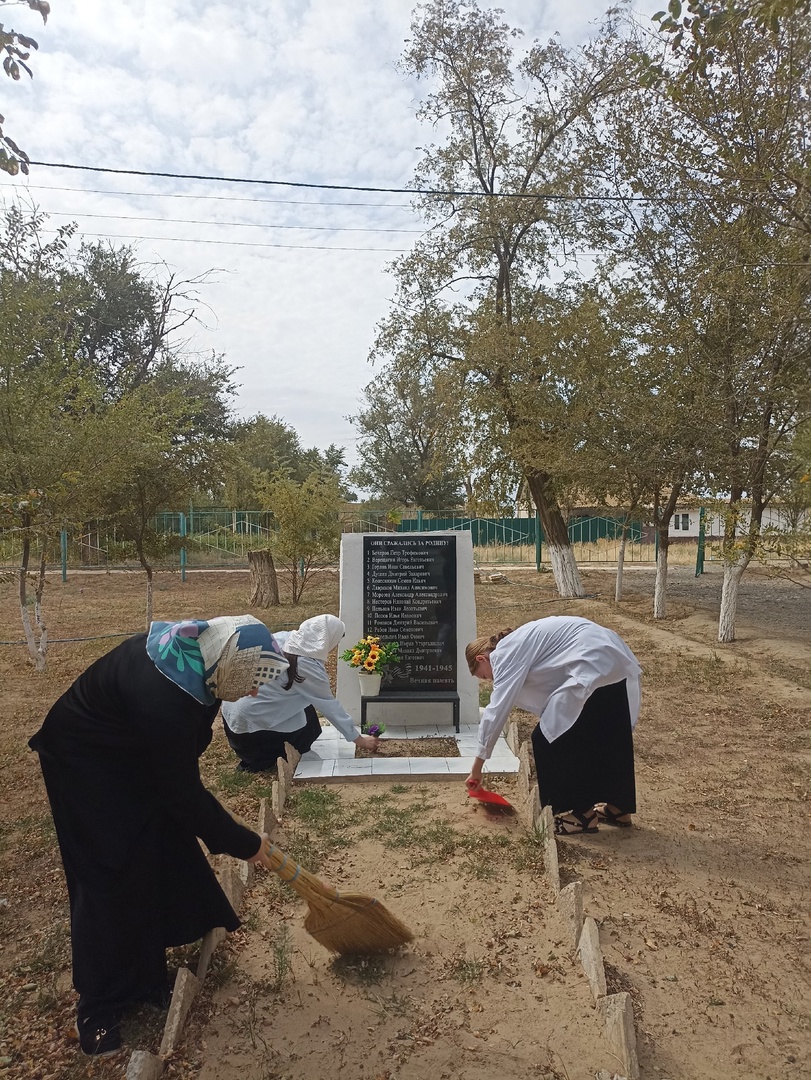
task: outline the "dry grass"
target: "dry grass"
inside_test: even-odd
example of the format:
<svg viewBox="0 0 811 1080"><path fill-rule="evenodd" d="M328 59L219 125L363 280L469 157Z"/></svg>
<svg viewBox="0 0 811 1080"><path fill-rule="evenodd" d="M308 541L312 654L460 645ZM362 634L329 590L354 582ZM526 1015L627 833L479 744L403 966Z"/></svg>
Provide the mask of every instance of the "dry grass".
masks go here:
<svg viewBox="0 0 811 1080"><path fill-rule="evenodd" d="M610 601L610 580L602 578L603 599L557 601L549 575L514 568L507 583L484 583L476 589L480 632L554 613L582 614L610 625L616 617L629 623L622 631L646 669L643 714L637 736L640 825L627 836L604 830L590 842L560 844L564 875L579 877L601 925L611 983L632 993L640 1026L643 1075L669 1075L678 1059L692 1080L731 1080L747 1074L800 1080L811 1028L799 954L806 921L808 837L802 822L811 790L809 710L798 684L779 692L775 675L795 676L798 662L760 661L755 645L731 662L714 647L678 639L684 599L668 624L672 638L663 644L647 621L651 601L642 595L617 608ZM109 1080L123 1076L127 1055L91 1064L78 1056L70 1037L74 997L70 987L67 906L55 837L35 760L25 746L50 704L89 662L109 649L115 640L99 639L53 644L45 677L34 674L21 647L4 647L0 657L6 705L0 727L0 778L4 795L0 812L0 963L0 1075L9 1080ZM507 867L536 881L520 900L529 905L541 880L537 843L464 833L438 811L438 788L393 785L385 798L363 796L349 807L333 789L301 789L291 805L290 837L296 857L314 871L356 854L364 833L421 875L452 859L459 879L473 896L493 886L492 868ZM76 638L138 630L143 621L144 590L141 574L77 576L49 584L45 606L52 638ZM155 618L203 617L246 610L247 574L189 574L185 586L176 574L159 576ZM204 1068L203 1031L219 987L239 985L240 953L253 932L251 922L218 955L195 1009L185 1048L167 1065L166 1077L190 1080ZM233 755L219 735L202 759L204 781L246 819L253 819L258 799L269 795L268 778L235 772ZM263 994L284 998L289 984L286 942L270 938L268 982L252 985L254 1020L248 1008L246 1038L261 1047L256 1017ZM299 606L265 614L271 628L294 627L308 616L337 609L337 578L323 574ZM490 949L446 957L447 980L460 988L486 985L494 978L488 957L506 943L495 941ZM386 971L347 968L342 977L366 983L373 1007L393 1025L403 1005L395 989L375 990ZM128 1022L134 1044L156 1050L160 1035L160 1016L136 1013ZM282 918L290 903L282 885L270 878L262 893L266 916ZM13 583L0 591L0 613L14 638L19 618ZM422 1038L431 1029L428 1014L416 1009L407 1030ZM383 893L386 899L411 896L398 870ZM560 955L540 959L545 979L555 979ZM519 714L520 737L527 739L535 720ZM178 950L173 963L193 959L193 950Z"/></svg>

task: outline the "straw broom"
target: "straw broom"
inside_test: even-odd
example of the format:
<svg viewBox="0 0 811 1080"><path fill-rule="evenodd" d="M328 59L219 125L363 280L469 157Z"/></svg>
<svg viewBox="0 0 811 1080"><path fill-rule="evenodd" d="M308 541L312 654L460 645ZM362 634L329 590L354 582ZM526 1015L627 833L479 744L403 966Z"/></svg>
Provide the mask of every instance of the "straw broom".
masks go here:
<svg viewBox="0 0 811 1080"><path fill-rule="evenodd" d="M339 893L335 888L324 883L283 853L278 847L263 839L262 853L259 860L267 869L275 873L308 903L309 910L304 923L305 930L327 949L341 955L382 952L396 948L412 940L414 935L402 922L374 898L358 893Z"/></svg>
<svg viewBox="0 0 811 1080"><path fill-rule="evenodd" d="M306 901L309 908L304 924L305 930L329 951L344 955L383 952L397 948L413 939L413 933L383 905L373 898L359 893L339 893L335 888L324 883L287 856L263 834L259 861L267 869L275 873ZM246 825L239 817L223 807L239 824Z"/></svg>

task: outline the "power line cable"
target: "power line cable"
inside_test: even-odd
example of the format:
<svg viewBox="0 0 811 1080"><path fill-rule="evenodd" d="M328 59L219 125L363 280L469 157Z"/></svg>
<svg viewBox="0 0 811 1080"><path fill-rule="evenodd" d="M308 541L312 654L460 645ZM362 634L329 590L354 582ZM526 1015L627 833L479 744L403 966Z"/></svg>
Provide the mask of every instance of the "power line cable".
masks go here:
<svg viewBox="0 0 811 1080"><path fill-rule="evenodd" d="M146 236L126 234L115 234L91 232L83 232L81 236L86 236L106 239L186 243L193 244L202 244L218 246L231 246L257 248L324 251L402 253L410 249L400 248L396 249L372 247L358 247L331 245L305 245L214 240L195 238L159 236ZM46 230L42 232L55 235L57 230Z"/></svg>
<svg viewBox="0 0 811 1080"><path fill-rule="evenodd" d="M97 219L156 222L194 224L209 226L224 226L228 227L315 231L375 233L395 233L422 234L424 230L416 229L372 228L275 224L257 223L247 223L206 219L192 219L130 215L103 214L79 212L75 213L55 212L48 211L48 216L71 218L79 217Z"/></svg>
<svg viewBox="0 0 811 1080"><path fill-rule="evenodd" d="M412 210L411 203L400 203L325 201L273 199L265 199L253 197L202 195L179 193L116 191L105 189L93 189L29 184L25 183L21 185L12 185L26 190L70 192L116 196L201 200L254 203L259 204L316 207L359 207L385 209L403 209Z"/></svg>
<svg viewBox="0 0 811 1080"><path fill-rule="evenodd" d="M391 194L426 195L449 198L460 197L472 197L556 201L597 201L652 202L656 200L636 196L580 195L537 192L498 192L490 193L481 191L449 190L426 188L404 188L330 184L223 176L115 168L30 160L29 164L42 167L111 174L253 185L287 187L321 190L350 191Z"/></svg>
<svg viewBox="0 0 811 1080"><path fill-rule="evenodd" d="M405 248L348 247L335 245L275 244L219 240L208 240L204 238L170 237L146 236L82 231L81 236L108 239L164 241L187 243L210 244L220 246L232 246L266 248L278 248L292 250L306 250L405 253L411 249ZM605 253L611 249L577 250L549 249L551 254L556 256L560 255L568 257L594 257ZM56 235L58 230L50 229L42 229L46 235ZM162 219L156 218L155 221L170 220L177 223L182 223L188 219ZM67 217L82 216L65 214L49 216L63 216ZM305 231L309 226L301 226ZM333 231L343 231L337 228Z"/></svg>

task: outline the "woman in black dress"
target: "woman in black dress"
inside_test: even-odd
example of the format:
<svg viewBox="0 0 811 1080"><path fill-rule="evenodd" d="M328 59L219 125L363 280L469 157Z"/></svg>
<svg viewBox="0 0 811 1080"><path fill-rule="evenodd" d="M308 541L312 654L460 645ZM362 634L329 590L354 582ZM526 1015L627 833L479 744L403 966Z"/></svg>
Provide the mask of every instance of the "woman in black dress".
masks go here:
<svg viewBox="0 0 811 1080"><path fill-rule="evenodd" d="M256 693L259 686L278 677L288 665L266 626L250 616L152 624L149 632L128 639L90 666L55 703L29 745L38 752L58 838L69 892L74 986L78 993L77 1024L82 1052L96 1055L114 1052L121 1046L120 1021L123 1009L139 1001L168 1001L166 948L193 942L218 925L233 932L240 924L197 840L201 839L209 851L252 861L259 855L262 837L237 822L203 786L197 761L212 739L212 725L221 702Z"/></svg>

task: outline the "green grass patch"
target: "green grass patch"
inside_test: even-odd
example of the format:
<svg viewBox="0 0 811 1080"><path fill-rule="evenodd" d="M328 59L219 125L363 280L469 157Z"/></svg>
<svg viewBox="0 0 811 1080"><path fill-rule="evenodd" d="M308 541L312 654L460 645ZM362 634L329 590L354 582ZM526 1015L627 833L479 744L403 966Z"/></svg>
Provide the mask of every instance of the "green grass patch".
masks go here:
<svg viewBox="0 0 811 1080"><path fill-rule="evenodd" d="M217 778L217 787L219 791L230 796L247 794L257 799L270 798L272 789L272 779L264 774L253 773L236 769L222 768L219 772Z"/></svg>
<svg viewBox="0 0 811 1080"><path fill-rule="evenodd" d="M299 822L315 830L322 835L327 836L341 829L347 828L352 822L350 817L343 805L339 793L326 787L311 787L302 789L293 793L288 803L289 808Z"/></svg>
<svg viewBox="0 0 811 1080"><path fill-rule="evenodd" d="M447 969L449 976L464 986L470 986L481 981L485 972L485 964L481 961L471 957L457 956L449 961Z"/></svg>
<svg viewBox="0 0 811 1080"><path fill-rule="evenodd" d="M545 872L544 867L543 849L544 843L544 829L539 825L534 829L532 834L521 836L518 840L513 842L510 855L512 865L517 872L528 872L534 875L541 875Z"/></svg>
<svg viewBox="0 0 811 1080"><path fill-rule="evenodd" d="M347 956L335 958L330 965L331 972L341 981L355 985L377 985L390 973L385 957L377 955L368 956Z"/></svg>

